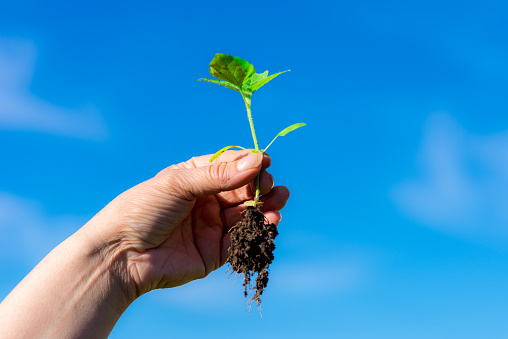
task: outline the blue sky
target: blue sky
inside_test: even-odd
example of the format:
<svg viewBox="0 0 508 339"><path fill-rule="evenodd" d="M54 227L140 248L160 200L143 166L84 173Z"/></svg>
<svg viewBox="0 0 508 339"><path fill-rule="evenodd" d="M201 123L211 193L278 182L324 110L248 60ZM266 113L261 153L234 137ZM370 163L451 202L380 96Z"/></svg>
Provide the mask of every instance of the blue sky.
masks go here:
<svg viewBox="0 0 508 339"><path fill-rule="evenodd" d="M277 141L270 149L275 183L288 186L293 194L283 214L269 286L263 298L263 318L256 312L245 313L240 279L227 279L224 268L206 278L172 290L155 291L138 299L119 321L110 338L149 337L223 338L229 336L256 337L258 327L273 337L310 338L506 338L508 334L508 120L508 28L505 2L404 1L258 1L120 2L4 1L0 7L0 235L0 295L2 299L48 251L76 230L117 195L169 165L234 144L248 146L252 143L243 103L237 93L196 79L208 76L208 64L216 52L247 58L260 73L267 69L272 73L292 69L253 95L253 113L260 144L267 144L280 129L300 121L309 125Z"/></svg>

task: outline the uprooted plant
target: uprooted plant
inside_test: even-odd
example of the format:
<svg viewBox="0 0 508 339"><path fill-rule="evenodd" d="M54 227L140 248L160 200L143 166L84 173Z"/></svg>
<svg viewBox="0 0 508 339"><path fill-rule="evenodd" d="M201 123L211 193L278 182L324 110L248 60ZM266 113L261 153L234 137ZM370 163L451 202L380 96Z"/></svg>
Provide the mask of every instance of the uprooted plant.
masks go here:
<svg viewBox="0 0 508 339"><path fill-rule="evenodd" d="M260 175L258 175L254 200L245 202L244 218L231 229L231 244L227 261L233 270L239 274L244 274L244 296L248 298L251 279L255 276L254 294L250 301L256 301L259 308L261 301L260 297L268 284L268 269L274 258L273 252L275 248L274 239L278 234L275 224L268 223L259 207L263 204L259 200L260 191L259 184ZM254 67L248 62L238 57L222 54L216 54L210 64L210 74L218 79L199 79L224 86L240 93L247 109L247 114L254 143L253 153L264 153L279 136L284 136L295 129L307 125L303 123L294 124L282 130L275 137L264 149L260 149L258 143L254 127L251 110L251 97L254 92L279 75L288 71L280 72L269 76L267 71L257 74ZM247 149L240 146L226 146L217 152L211 157L210 162L217 158L228 149L233 148Z"/></svg>

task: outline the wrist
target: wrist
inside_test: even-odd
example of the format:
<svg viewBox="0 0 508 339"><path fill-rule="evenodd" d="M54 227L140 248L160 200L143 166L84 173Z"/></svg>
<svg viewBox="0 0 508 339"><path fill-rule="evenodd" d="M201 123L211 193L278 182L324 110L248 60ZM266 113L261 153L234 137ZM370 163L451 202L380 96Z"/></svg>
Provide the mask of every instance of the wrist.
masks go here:
<svg viewBox="0 0 508 339"><path fill-rule="evenodd" d="M121 237L112 232L100 232L99 230L108 231L108 224L94 218L74 235L82 238L81 243L87 243L84 251L85 261L90 267L86 270L95 272L105 289L105 296L111 296L112 298L108 305L121 314L139 295L128 271L128 265L125 252L122 248L121 243Z"/></svg>

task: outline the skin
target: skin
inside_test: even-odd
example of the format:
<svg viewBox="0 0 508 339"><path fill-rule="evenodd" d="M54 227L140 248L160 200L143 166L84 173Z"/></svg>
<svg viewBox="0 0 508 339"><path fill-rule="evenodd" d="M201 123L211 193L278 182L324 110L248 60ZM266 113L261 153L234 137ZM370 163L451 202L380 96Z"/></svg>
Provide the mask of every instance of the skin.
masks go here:
<svg viewBox="0 0 508 339"><path fill-rule="evenodd" d="M196 279L201 279L224 264L230 242L228 231L241 217L242 203L254 197L256 175L261 172L260 183L264 213L269 222L278 224L281 218L279 210L284 208L290 192L283 186L273 187L273 177L266 171L271 161L268 155L243 151L228 151L211 164L207 161L212 155L197 157L165 169L152 178L132 188L118 196L85 225L46 256L5 299L0 305L0 338L106 338L122 314L136 298L154 289L176 287Z"/></svg>

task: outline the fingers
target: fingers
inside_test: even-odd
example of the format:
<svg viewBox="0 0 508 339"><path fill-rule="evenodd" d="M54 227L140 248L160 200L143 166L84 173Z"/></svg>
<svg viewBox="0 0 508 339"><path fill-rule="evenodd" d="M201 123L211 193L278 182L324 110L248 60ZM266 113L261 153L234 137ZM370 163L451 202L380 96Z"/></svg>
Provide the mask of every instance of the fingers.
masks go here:
<svg viewBox="0 0 508 339"><path fill-rule="evenodd" d="M274 186L274 181L273 176L269 173L265 171L261 171L263 172L260 172L260 181L259 179L260 193L262 195L267 194L271 191ZM252 181L249 186L249 190L252 192L252 197L254 197L255 195L257 184L257 180ZM251 197L247 198L247 199L251 198Z"/></svg>
<svg viewBox="0 0 508 339"><path fill-rule="evenodd" d="M222 208L227 208L231 206L236 205L243 202L248 200L252 200L255 196L256 188L256 177L250 184L235 190L231 191L224 192L217 194L217 198L220 203ZM269 173L263 170L260 174L260 195L267 194L273 189L274 183L273 176Z"/></svg>
<svg viewBox="0 0 508 339"><path fill-rule="evenodd" d="M268 194L264 195L260 199L263 203L263 211L278 211L285 207L286 203L290 196L290 193L287 187L283 186L277 186L272 189Z"/></svg>
<svg viewBox="0 0 508 339"><path fill-rule="evenodd" d="M290 195L289 191L286 187L282 186L275 186L268 194L261 197L260 201L263 202L261 209L267 217L270 216L275 221L276 225L281 218L277 219L275 215L271 212L277 212L285 206ZM232 227L239 221L244 217L241 213L246 207L242 204L225 209L223 213L224 217L226 230L228 230Z"/></svg>
<svg viewBox="0 0 508 339"><path fill-rule="evenodd" d="M213 163L203 167L174 169L169 171L164 171L159 174L165 185L171 192L176 193L189 200L193 200L197 197L203 197L216 194L220 192L234 190L246 185L255 179L261 169L264 157L262 153L248 153L237 161Z"/></svg>
<svg viewBox="0 0 508 339"><path fill-rule="evenodd" d="M282 217L280 212L276 211L269 211L265 213L264 214L268 221L268 223L272 223L276 225L278 225L281 220Z"/></svg>

